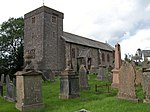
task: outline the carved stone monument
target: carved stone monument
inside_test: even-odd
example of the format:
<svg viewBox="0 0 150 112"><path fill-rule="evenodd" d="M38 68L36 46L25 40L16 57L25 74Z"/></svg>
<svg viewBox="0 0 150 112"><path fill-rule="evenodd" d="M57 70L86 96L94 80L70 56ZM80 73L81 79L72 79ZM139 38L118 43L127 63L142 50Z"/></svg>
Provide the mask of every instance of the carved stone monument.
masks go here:
<svg viewBox="0 0 150 112"><path fill-rule="evenodd" d="M85 90L89 89L88 78L87 74L88 76L87 71L84 65L83 64L80 66L79 73L79 82L80 90Z"/></svg>
<svg viewBox="0 0 150 112"><path fill-rule="evenodd" d="M104 65L99 65L98 73L97 78L97 80L105 80L106 78L106 72L105 74L106 70L106 66Z"/></svg>
<svg viewBox="0 0 150 112"><path fill-rule="evenodd" d="M113 78L111 87L114 88L118 88L119 84L119 70L121 66L121 52L120 45L117 43L115 46L115 61L114 65L115 63L115 68L112 70L113 74Z"/></svg>
<svg viewBox="0 0 150 112"><path fill-rule="evenodd" d="M61 74L60 77L60 94L59 98L62 99L67 99L79 97L79 78L77 74L73 71L69 65Z"/></svg>
<svg viewBox="0 0 150 112"><path fill-rule="evenodd" d="M16 81L17 99L16 108L20 110L21 111L26 111L26 110L42 108L44 107L44 104L42 102L42 73L34 70L34 68L32 64L31 57L32 56L28 53L26 53L24 57L26 65L26 66L23 71L19 71L15 74L16 76Z"/></svg>
<svg viewBox="0 0 150 112"><path fill-rule="evenodd" d="M121 99L129 100L138 102L138 99L136 98L135 87L135 71L133 67L130 63L126 62L124 62L121 67L120 69L119 78L119 82L120 80L119 85L118 98Z"/></svg>

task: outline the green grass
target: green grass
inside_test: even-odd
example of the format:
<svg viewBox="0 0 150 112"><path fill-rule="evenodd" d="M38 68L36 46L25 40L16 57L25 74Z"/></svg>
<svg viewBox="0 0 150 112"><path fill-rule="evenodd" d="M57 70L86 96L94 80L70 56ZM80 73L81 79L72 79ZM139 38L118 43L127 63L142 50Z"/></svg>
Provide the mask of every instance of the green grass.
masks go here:
<svg viewBox="0 0 150 112"><path fill-rule="evenodd" d="M63 100L59 99L59 79L56 80L56 82L43 82L43 86L42 84L43 90L43 101L45 105L45 108L43 109L30 111L33 112L74 112L84 108L92 112L150 112L150 104L146 104L142 103L143 95L143 93L140 86L138 87L137 88L137 95L140 99L141 101L138 103L132 102L130 101L120 100L116 98L117 92L116 90L111 90L111 93L107 93L107 89L105 88L97 89L100 91L96 92L95 91L95 84L102 85L103 85L109 82L107 82L97 81L95 75L90 75L90 79L89 83L90 87L90 90L80 92L80 97L78 98L66 100ZM15 103L5 101L3 98L0 98L0 112L19 112L15 107Z"/></svg>

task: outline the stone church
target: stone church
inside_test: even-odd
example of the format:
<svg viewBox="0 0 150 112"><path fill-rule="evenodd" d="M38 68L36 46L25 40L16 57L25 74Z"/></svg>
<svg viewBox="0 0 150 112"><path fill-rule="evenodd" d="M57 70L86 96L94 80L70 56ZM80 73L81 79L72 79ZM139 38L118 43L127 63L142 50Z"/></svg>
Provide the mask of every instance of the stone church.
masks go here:
<svg viewBox="0 0 150 112"><path fill-rule="evenodd" d="M32 56L34 65L36 69L43 70L50 70L54 72L59 72L65 69L66 66L70 64L72 68L76 71L77 71L80 65L84 64L88 70L92 66L97 67L101 64L108 66L112 66L113 65L114 55L114 48L109 45L108 43L104 43L87 38L73 34L66 32L63 31L63 21L64 15L63 13L50 8L45 6L42 6L26 14L25 13L24 20L24 52L30 52Z"/></svg>

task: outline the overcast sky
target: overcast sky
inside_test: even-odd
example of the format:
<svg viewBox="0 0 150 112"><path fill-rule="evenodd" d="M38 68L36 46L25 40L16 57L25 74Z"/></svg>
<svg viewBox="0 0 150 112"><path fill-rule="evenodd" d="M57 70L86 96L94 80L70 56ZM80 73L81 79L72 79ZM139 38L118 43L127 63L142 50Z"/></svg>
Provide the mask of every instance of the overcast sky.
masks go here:
<svg viewBox="0 0 150 112"><path fill-rule="evenodd" d="M135 54L136 50L141 47L141 50L150 50L150 0L44 0L44 4L47 6L57 10L64 13L64 31L76 34L82 36L97 40L99 41L106 42L113 46L118 42L121 46L122 57L124 57L124 54ZM0 12L1 16L0 19L0 23L1 23L8 20L8 18L13 17L17 18L18 17L24 16L24 14L39 7L43 5L43 0L1 0L0 3Z"/></svg>

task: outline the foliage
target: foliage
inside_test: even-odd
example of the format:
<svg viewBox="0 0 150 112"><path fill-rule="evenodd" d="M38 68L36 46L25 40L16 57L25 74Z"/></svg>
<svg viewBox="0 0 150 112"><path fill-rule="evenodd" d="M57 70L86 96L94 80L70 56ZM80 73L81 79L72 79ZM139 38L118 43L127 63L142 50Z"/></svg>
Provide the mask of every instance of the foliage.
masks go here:
<svg viewBox="0 0 150 112"><path fill-rule="evenodd" d="M43 101L45 105L45 108L43 109L30 111L33 112L79 112L79 110L83 109L83 108L92 112L149 112L150 108L149 104L145 104L141 102L137 103L123 100L120 100L116 98L117 94L117 91L111 89L111 93L106 93L107 90L105 90L105 91L100 88L99 87L98 92L95 92L95 87L94 89L95 84L102 85L106 84L108 82L106 82L95 80L96 79L96 75L90 75L89 86L90 84L90 90L80 92L80 97L78 98L66 100L63 100L59 99L59 87L60 83L58 77L55 82L43 82L42 89L43 97ZM1 104L0 108L0 112L19 112L15 107L15 103L6 102L4 99L0 98L0 104ZM138 95L142 100L142 91L139 86L137 93L138 92L139 92ZM108 88L104 88L102 89L106 89Z"/></svg>
<svg viewBox="0 0 150 112"><path fill-rule="evenodd" d="M128 62L131 62L130 55L125 54L125 56L124 60Z"/></svg>
<svg viewBox="0 0 150 112"><path fill-rule="evenodd" d="M24 22L22 17L18 18L12 18L8 19L8 21L3 22L0 27L0 74L7 74L11 75L15 73L16 71L20 70L22 65L23 65L23 38Z"/></svg>

